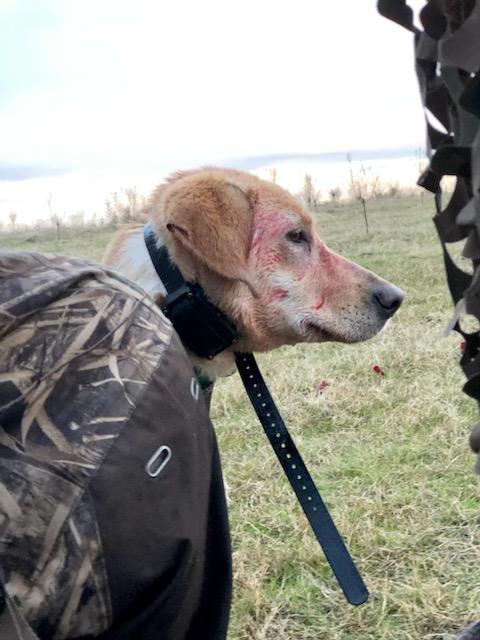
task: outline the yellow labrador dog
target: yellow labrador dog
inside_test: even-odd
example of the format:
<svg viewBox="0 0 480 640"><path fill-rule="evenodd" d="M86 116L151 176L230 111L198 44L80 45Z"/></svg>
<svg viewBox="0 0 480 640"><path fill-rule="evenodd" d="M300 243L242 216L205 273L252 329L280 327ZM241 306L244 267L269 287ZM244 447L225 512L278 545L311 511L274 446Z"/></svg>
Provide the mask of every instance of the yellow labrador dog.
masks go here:
<svg viewBox="0 0 480 640"><path fill-rule="evenodd" d="M297 199L279 186L247 173L229 169L211 168L175 174L154 190L147 208L147 217L157 236L159 245L163 244L186 280L199 283L211 301L223 311L236 325L240 338L234 351L247 352L264 351L288 344L331 341L350 343L366 340L377 334L399 307L403 298L402 290L329 250L316 232L313 219ZM153 266L145 245L141 226L132 226L118 232L106 250L104 261L148 291L160 304L166 292ZM235 368L233 347L210 360L202 360L191 353L192 364L211 380L232 373Z"/></svg>

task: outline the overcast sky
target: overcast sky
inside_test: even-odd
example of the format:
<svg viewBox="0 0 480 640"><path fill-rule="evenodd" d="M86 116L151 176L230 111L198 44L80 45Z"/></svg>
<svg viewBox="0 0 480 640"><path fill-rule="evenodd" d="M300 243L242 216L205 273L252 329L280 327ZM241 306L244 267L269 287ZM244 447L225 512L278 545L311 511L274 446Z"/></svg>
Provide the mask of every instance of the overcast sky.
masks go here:
<svg viewBox="0 0 480 640"><path fill-rule="evenodd" d="M192 166L235 158L276 153L319 153L327 151L419 146L424 138L421 110L413 68L412 35L377 15L374 0L155 0L0 0L0 170L20 177L62 169L87 170Z"/></svg>

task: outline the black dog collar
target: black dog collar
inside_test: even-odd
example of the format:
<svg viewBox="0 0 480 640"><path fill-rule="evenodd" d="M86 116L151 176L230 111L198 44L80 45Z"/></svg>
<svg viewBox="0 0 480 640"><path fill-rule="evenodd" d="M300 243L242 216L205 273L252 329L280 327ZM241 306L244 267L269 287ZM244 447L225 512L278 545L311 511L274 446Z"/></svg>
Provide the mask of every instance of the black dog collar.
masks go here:
<svg viewBox="0 0 480 640"><path fill-rule="evenodd" d="M307 469L269 392L252 354L235 353L236 364L251 403L317 538L348 602L355 605L363 604L368 598L368 591L326 507ZM145 242L154 266L168 294L163 311L171 320L185 346L201 357L211 358L236 342L238 336L232 322L208 300L199 284L187 283L177 267L172 263L165 247L158 248L155 234L148 223L144 228Z"/></svg>
<svg viewBox="0 0 480 640"><path fill-rule="evenodd" d="M144 234L145 242L153 264L166 290L167 294L162 310L166 316L170 319L182 342L186 348L202 358L211 359L235 343L238 337L234 323L209 301L199 283L187 283L178 269L171 261L165 245L159 248L156 243L156 235L150 225L146 224L144 228Z"/></svg>

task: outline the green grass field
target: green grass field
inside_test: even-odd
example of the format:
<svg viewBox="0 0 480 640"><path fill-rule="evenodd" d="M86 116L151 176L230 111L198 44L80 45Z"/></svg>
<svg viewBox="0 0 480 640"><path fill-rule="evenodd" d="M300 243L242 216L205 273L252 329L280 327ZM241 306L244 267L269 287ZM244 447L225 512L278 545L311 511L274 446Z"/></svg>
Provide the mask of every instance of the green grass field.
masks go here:
<svg viewBox="0 0 480 640"><path fill-rule="evenodd" d="M461 392L464 379L458 366L460 338L443 336L452 308L445 281L439 245L431 222L432 200L428 197L372 201L369 214L370 234L366 237L361 212L352 205L326 206L317 214L320 233L332 248L401 286L407 292L404 304L385 332L366 344L351 346L329 344L289 347L257 358L285 419L372 593L368 603L356 609L346 604L249 404L237 375L220 382L215 390L212 411L228 484L234 556L235 588L229 640L448 640L480 614L480 524L479 481L473 472L474 456L468 451L468 432L477 418L476 404ZM53 232L35 231L0 235L2 248L46 250L99 259L113 229L66 230L60 243L52 238ZM384 370L384 378L371 370L376 363ZM318 386L322 379L330 384L320 393Z"/></svg>

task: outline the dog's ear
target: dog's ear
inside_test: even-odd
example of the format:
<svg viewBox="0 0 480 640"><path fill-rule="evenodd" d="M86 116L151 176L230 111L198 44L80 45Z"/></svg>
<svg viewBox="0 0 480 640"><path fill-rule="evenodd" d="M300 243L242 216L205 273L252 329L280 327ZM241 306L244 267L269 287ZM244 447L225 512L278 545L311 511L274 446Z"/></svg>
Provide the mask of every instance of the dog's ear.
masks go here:
<svg viewBox="0 0 480 640"><path fill-rule="evenodd" d="M164 202L167 229L184 249L213 271L227 278L245 282L250 288L254 288L248 272L247 263L252 231L252 209L249 195L227 177L210 173L189 176L173 184L166 190Z"/></svg>

